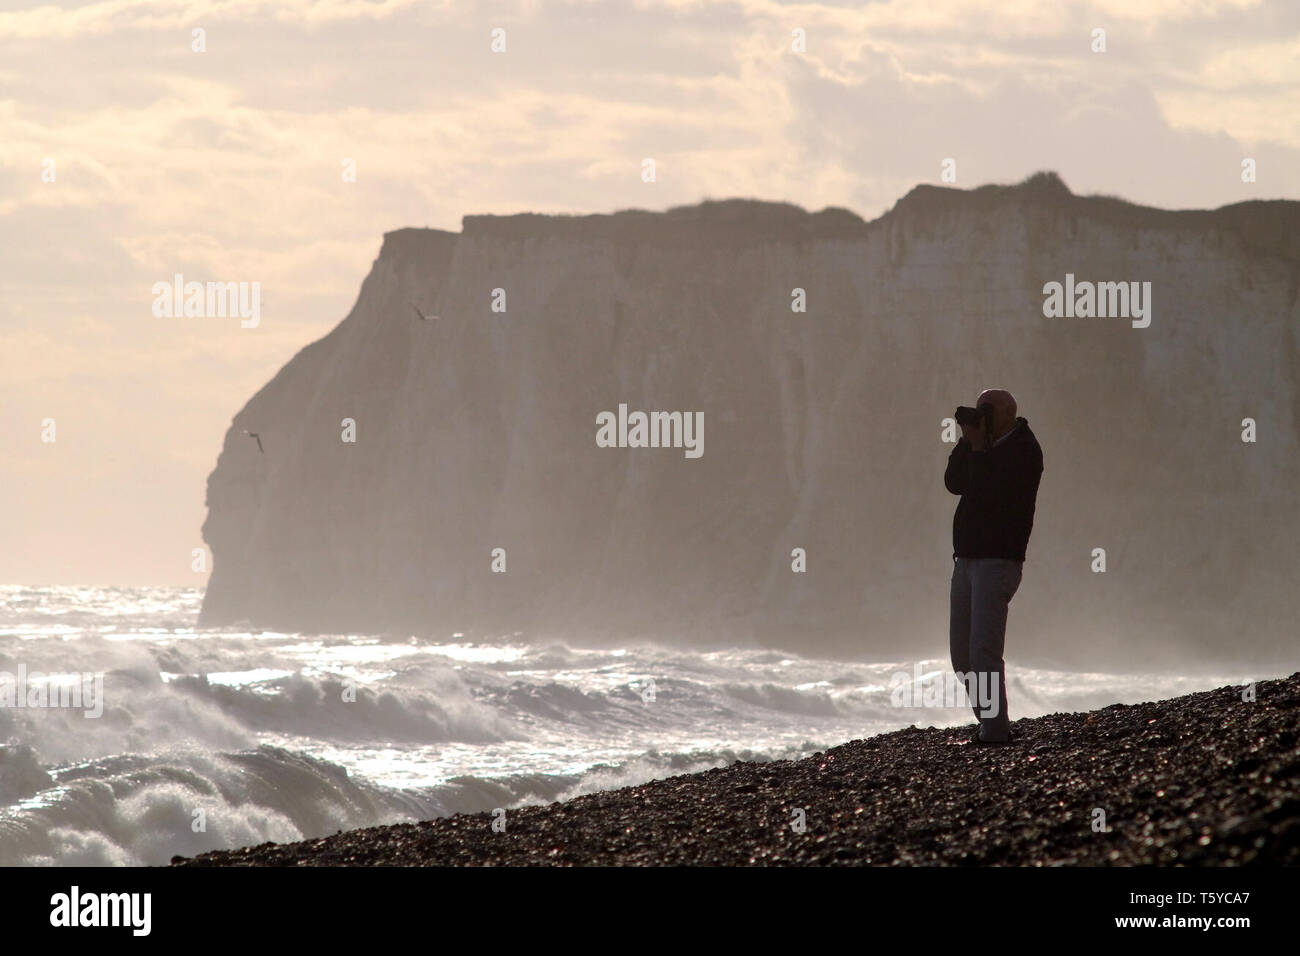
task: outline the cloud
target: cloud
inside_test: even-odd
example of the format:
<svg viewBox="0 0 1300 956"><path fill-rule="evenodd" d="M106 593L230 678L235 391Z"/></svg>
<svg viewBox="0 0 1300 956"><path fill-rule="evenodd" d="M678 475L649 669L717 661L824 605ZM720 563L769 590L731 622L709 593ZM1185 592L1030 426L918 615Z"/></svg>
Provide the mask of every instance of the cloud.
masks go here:
<svg viewBox="0 0 1300 956"><path fill-rule="evenodd" d="M164 31L201 26L204 21L218 22L270 18L280 21L303 24L321 24L344 21L382 20L397 12L417 7L417 0L180 0L104 0L90 3L41 3L28 9L0 13L0 41L12 39L27 40L79 36L97 36L143 30Z"/></svg>

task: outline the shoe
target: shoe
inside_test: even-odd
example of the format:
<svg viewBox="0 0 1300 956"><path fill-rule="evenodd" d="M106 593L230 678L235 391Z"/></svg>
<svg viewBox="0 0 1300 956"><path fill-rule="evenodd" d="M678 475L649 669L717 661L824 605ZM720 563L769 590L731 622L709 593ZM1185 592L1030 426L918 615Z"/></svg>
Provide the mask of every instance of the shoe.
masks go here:
<svg viewBox="0 0 1300 956"><path fill-rule="evenodd" d="M1006 740L993 741L981 739L978 727L971 738L971 744L978 746L1003 746L1013 743L1013 738L1010 734Z"/></svg>

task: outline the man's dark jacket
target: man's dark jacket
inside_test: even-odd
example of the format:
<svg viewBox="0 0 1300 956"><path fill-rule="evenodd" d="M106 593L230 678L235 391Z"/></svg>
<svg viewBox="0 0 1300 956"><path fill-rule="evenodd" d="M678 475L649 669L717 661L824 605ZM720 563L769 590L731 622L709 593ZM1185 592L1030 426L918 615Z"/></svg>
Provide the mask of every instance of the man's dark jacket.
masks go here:
<svg viewBox="0 0 1300 956"><path fill-rule="evenodd" d="M1043 467L1042 451L1025 418L1017 417L1015 427L994 448L977 453L963 436L950 455L944 478L947 490L961 497L954 516L953 527L954 557L975 558L1002 558L1024 561L1034 518L1036 496Z"/></svg>

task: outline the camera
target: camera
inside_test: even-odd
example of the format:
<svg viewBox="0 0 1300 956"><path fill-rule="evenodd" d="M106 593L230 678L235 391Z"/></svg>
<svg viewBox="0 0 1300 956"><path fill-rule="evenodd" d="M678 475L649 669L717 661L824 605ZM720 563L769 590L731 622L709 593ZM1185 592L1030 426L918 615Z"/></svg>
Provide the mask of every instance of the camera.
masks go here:
<svg viewBox="0 0 1300 956"><path fill-rule="evenodd" d="M991 433L994 408L991 403L986 402L980 405L978 409L960 405L956 410L954 417L958 425L968 425L977 426L983 420L987 434Z"/></svg>

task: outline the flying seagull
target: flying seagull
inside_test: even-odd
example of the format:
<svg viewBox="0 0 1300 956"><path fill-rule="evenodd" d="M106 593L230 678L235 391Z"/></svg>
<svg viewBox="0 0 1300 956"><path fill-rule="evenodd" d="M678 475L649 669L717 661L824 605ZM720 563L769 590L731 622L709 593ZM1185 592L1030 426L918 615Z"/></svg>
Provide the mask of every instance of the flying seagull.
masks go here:
<svg viewBox="0 0 1300 956"><path fill-rule="evenodd" d="M254 439L257 441L259 452L264 454L264 450L258 433L253 433L245 429L242 433Z"/></svg>
<svg viewBox="0 0 1300 956"><path fill-rule="evenodd" d="M409 303L421 320L427 321L439 319L437 315L426 315L413 303Z"/></svg>

